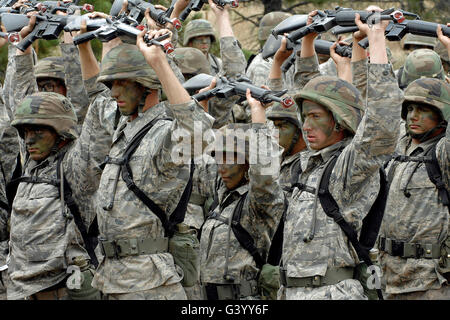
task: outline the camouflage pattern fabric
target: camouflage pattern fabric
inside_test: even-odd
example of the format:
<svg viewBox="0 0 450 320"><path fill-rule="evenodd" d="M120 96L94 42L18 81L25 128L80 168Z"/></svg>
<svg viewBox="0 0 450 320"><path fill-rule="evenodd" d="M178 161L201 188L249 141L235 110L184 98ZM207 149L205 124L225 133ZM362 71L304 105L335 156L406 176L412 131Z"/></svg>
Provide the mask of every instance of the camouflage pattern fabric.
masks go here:
<svg viewBox="0 0 450 320"><path fill-rule="evenodd" d="M398 89L391 65L369 64L368 73L369 87L366 111L353 138L347 138L337 143L318 151L310 150L302 163L302 172L299 181L313 188L317 188L325 164L338 149L344 148L331 174L329 185L330 192L338 204L344 219L357 230L361 229L363 219L374 202L379 190L379 178L378 169L389 157L394 150L398 135L397 124L400 117L400 107L403 97L402 92ZM320 203L315 203L315 195L295 188L290 199L285 222L282 261L288 277L298 278L319 275L323 276L329 267L353 267L359 263L357 256L340 227L324 213ZM289 299L365 299L362 286L357 280L347 279L336 284L317 288L294 287L290 288L280 287L279 298ZM312 223L315 223L314 239L306 243L302 239L312 231ZM326 85L312 80L312 84L319 86L326 93ZM351 119L350 123L358 123ZM359 92L354 88L352 92ZM309 87L309 83L304 91Z"/></svg>
<svg viewBox="0 0 450 320"><path fill-rule="evenodd" d="M270 240L274 234L284 209L284 199L283 192L277 182L279 170L281 151L270 130L263 124L232 124L227 126L228 130L223 129L223 136L216 135L217 142L234 132L230 130L241 128L245 132L247 128L260 135L259 139L266 139L270 146L265 150L258 150L262 154L276 164L270 171L272 174L263 173L267 165L260 163L250 163L250 168L248 172L249 182L240 186L233 190L228 190L220 177L216 182L216 187L219 204L213 212L224 219L230 219L237 204L244 193L248 192L242 211L241 224L250 234L255 242L255 246L262 252L267 253L270 246ZM228 274L234 278L234 283L238 284L245 280L256 279L258 272L254 259L246 249L242 247L230 229L229 224L217 219L208 219L204 224L200 241L201 263L201 284L212 283L218 284L231 283L224 280L225 265L228 264ZM232 151L222 146L216 146L215 151L225 150L229 152L240 152L241 148L236 147L236 141ZM252 149L245 152L247 156L257 152L257 144L250 143L247 147ZM227 261L225 252L229 245L229 252ZM230 238L228 243L228 234Z"/></svg>
<svg viewBox="0 0 450 320"><path fill-rule="evenodd" d="M443 244L449 236L449 220L448 209L441 202L435 185L430 180L424 163L410 162L395 162L391 161L387 169L392 179L384 217L380 232L380 236L406 242L436 244ZM407 293L428 291L437 292L436 290L447 285L443 274L450 271L450 266L442 266L438 259L428 259L402 258L381 252L380 259L386 281L386 293L400 296ZM450 86L442 81L435 79L425 79L417 80L410 84L405 91L405 101L402 115L405 119L406 113L405 106L409 103L423 103L434 106L440 110L448 123L450 119ZM441 135L427 140L419 144L411 143L411 136L405 136L398 142L396 154L421 157L436 143L436 155L445 185L448 191L450 183L449 149L450 133L448 124L445 135ZM407 191L410 197L404 196ZM416 296L420 299L421 295Z"/></svg>
<svg viewBox="0 0 450 320"><path fill-rule="evenodd" d="M201 73L210 74L210 65L204 54L198 49L191 47L181 47L183 48L178 48L174 50L174 59L177 65L180 69L183 74L189 74L196 75Z"/></svg>
<svg viewBox="0 0 450 320"><path fill-rule="evenodd" d="M161 103L150 108L131 122L124 116L113 136L112 146L108 156L112 158L121 158L130 140L145 124L156 118L160 119L145 136L131 158L129 163L135 184L164 211L169 214L174 210L188 181L190 165L176 162L172 154L180 141L172 141L172 132L178 132L182 129L194 136L194 121L202 122L204 130L211 128L213 119L205 113L199 105L192 101L184 104L172 105ZM102 174L99 188L94 199L101 238L107 241L142 237L147 238L162 238L165 234L160 219L140 200L127 187L119 175L115 192L113 191L119 166L107 163ZM148 255L131 256L118 259L104 257L96 271L92 285L107 294L118 294L131 293L158 288L163 292L165 287L179 283L182 279L173 261L172 255L167 252ZM113 207L109 212L103 208L113 200ZM173 117L173 121L161 120L169 115Z"/></svg>
<svg viewBox="0 0 450 320"><path fill-rule="evenodd" d="M207 57L210 64L210 74L217 75L221 74L223 71L222 60L214 55L210 53L209 52Z"/></svg>
<svg viewBox="0 0 450 320"><path fill-rule="evenodd" d="M83 241L73 219L69 218L69 211L66 205L62 208L57 188L50 184L21 182L18 187L18 191L13 203L11 217L10 261L8 270L11 284L8 288L8 299L22 299L59 283L67 277L66 269L70 265L76 263L76 258L87 259L88 255L82 245ZM63 172L72 189L74 199L78 206L84 222L92 215L92 197L98 185L101 172L100 166L108 152L112 137L105 128L108 123L113 123L112 113L98 105L91 105L87 113L80 136L40 163L28 158L24 170L26 176L35 176L40 178L57 179L57 157L62 152L66 152L62 162ZM25 103L16 109L16 115L13 125L19 126L23 123L32 123L31 116L35 114L37 125L42 121L43 110L47 110L53 118L52 127L61 132L70 132L76 125L73 107L67 98L55 93L41 92L24 99ZM66 115L73 122L64 129L59 126L60 119L55 116L58 112L62 115Z"/></svg>
<svg viewBox="0 0 450 320"><path fill-rule="evenodd" d="M329 58L325 63L321 63L319 66L319 70L321 75L336 76L337 76L337 70L336 65L332 58Z"/></svg>
<svg viewBox="0 0 450 320"><path fill-rule="evenodd" d="M405 36L402 40L401 46L402 44L403 49L407 50L410 45L412 45L424 47L431 49L433 49L437 42L438 42L436 38L425 36L416 35L408 33Z"/></svg>
<svg viewBox="0 0 450 320"><path fill-rule="evenodd" d="M363 102L364 101L366 100L367 92L367 77L368 59L366 58L355 62L351 62L352 74L352 83L359 91L362 97Z"/></svg>
<svg viewBox="0 0 450 320"><path fill-rule="evenodd" d="M184 30L183 46L187 46L187 45L192 38L200 36L210 36L211 38L211 42L212 42L216 41L216 37L213 28L211 24L208 20L202 19L194 19L189 22L186 26Z"/></svg>
<svg viewBox="0 0 450 320"><path fill-rule="evenodd" d="M279 24L281 22L291 16L291 15L292 14L284 12L274 11L263 16L260 22L258 30L258 40L261 41L266 41L271 33L273 28Z"/></svg>
<svg viewBox="0 0 450 320"><path fill-rule="evenodd" d="M319 69L319 65L317 55L311 57L303 58L300 57L300 52L296 56L295 65L294 82L295 90L298 90L302 88L312 79L320 75Z"/></svg>
<svg viewBox="0 0 450 320"><path fill-rule="evenodd" d="M441 60L446 62L449 63L450 63L450 59L449 56L448 51L444 45L443 45L439 40L434 48L434 51L440 56Z"/></svg>
<svg viewBox="0 0 450 320"><path fill-rule="evenodd" d="M406 87L413 81L419 78L425 77L426 78L435 78L445 80L445 75L441 60L438 54L432 50L428 49L418 49L411 52L406 58L400 80L400 87Z"/></svg>
<svg viewBox="0 0 450 320"><path fill-rule="evenodd" d="M52 56L54 57L47 57L39 60L35 67L35 75L36 79L45 78L52 78L59 79L63 81L65 80L64 68L63 61L62 57Z"/></svg>

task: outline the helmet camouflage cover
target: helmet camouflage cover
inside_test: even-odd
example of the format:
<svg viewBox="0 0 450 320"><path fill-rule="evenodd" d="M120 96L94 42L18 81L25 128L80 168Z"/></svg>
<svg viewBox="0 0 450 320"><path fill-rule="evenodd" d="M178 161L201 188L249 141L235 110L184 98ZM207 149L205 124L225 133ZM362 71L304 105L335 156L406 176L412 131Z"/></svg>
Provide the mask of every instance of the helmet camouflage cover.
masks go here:
<svg viewBox="0 0 450 320"><path fill-rule="evenodd" d="M288 108L283 107L280 103L275 103L266 110L266 117L271 120L285 120L293 124L298 128L301 128L301 124L298 118L298 108L296 104L293 105Z"/></svg>
<svg viewBox="0 0 450 320"><path fill-rule="evenodd" d="M302 105L303 100L309 100L319 104L331 111L336 122L353 134L355 133L364 113L364 107L361 94L355 86L334 76L319 76L309 81L298 93L294 95L294 99L299 107L300 115L303 122Z"/></svg>
<svg viewBox="0 0 450 320"><path fill-rule="evenodd" d="M189 22L186 27L184 32L183 45L184 46L186 46L192 38L198 37L201 36L210 36L211 38L211 42L217 41L216 40L215 34L211 24L208 20L202 19L194 19Z"/></svg>
<svg viewBox="0 0 450 320"><path fill-rule="evenodd" d="M410 45L414 45L427 47L433 49L436 43L436 38L426 36L416 35L409 33L404 37L402 45L403 49L405 49Z"/></svg>
<svg viewBox="0 0 450 320"><path fill-rule="evenodd" d="M430 78L436 78L444 80L445 78L445 73L442 64L441 60L438 54L432 50L428 49L418 49L411 52L407 57L405 61L403 71L400 78L400 86L404 88L409 85L413 81L421 77Z"/></svg>
<svg viewBox="0 0 450 320"><path fill-rule="evenodd" d="M35 67L35 76L37 80L44 78L54 78L62 80L64 83L65 77L64 66L62 57L58 57L47 57L39 60Z"/></svg>
<svg viewBox="0 0 450 320"><path fill-rule="evenodd" d="M24 98L16 109L14 119L11 123L12 126L16 127L21 135L23 134L21 128L22 126L27 124L34 125L39 125L52 127L62 138L75 139L78 137L77 128L77 117L74 108L69 99L60 94L51 92L38 92Z"/></svg>
<svg viewBox="0 0 450 320"><path fill-rule="evenodd" d="M266 41L271 33L273 28L279 24L281 22L291 16L291 14L285 12L276 11L268 13L267 14L263 16L260 22L258 32L258 40L262 41Z"/></svg>
<svg viewBox="0 0 450 320"><path fill-rule="evenodd" d="M196 75L201 73L210 74L211 70L210 69L210 63L202 52L198 49L190 47L184 47L182 48L178 48L174 50L174 59L183 74L192 74Z"/></svg>
<svg viewBox="0 0 450 320"><path fill-rule="evenodd" d="M101 70L97 81L105 83L109 83L115 80L128 79L133 80L139 83L143 86L150 89L161 89L162 87L160 82L155 72L146 61L144 57L137 47L137 46L129 44L122 44L115 47L108 52L102 60L101 65Z"/></svg>
<svg viewBox="0 0 450 320"><path fill-rule="evenodd" d="M423 78L413 81L405 90L401 116L406 121L407 110L407 106L412 103L418 103L430 105L438 109L443 119L448 122L450 118L450 85L444 81L434 78Z"/></svg>

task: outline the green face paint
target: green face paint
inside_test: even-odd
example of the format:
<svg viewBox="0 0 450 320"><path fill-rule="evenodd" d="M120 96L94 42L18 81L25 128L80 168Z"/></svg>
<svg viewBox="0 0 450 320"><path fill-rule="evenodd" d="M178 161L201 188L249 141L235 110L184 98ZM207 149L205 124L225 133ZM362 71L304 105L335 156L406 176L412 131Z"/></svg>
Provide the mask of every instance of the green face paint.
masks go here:
<svg viewBox="0 0 450 320"><path fill-rule="evenodd" d="M196 48L200 50L205 54L206 54L209 52L211 45L211 37L209 36L199 36L197 37L196 37L191 40L192 46L192 47Z"/></svg>
<svg viewBox="0 0 450 320"><path fill-rule="evenodd" d="M134 81L126 79L127 80L114 80L112 84L111 92L111 96L117 101L117 104L122 115L129 116L137 113L137 109L142 99L145 92L145 88L138 83Z"/></svg>
<svg viewBox="0 0 450 320"><path fill-rule="evenodd" d="M335 131L335 122L331 112L323 106L311 101L305 100L302 104L302 117L304 118L303 129L305 131L307 139L311 148L315 150L319 150L331 145L340 140L337 135L337 131Z"/></svg>
<svg viewBox="0 0 450 320"><path fill-rule="evenodd" d="M297 132L298 128L293 124L287 121L283 120L275 120L273 121L275 126L279 131L279 142L280 146L284 148L285 151L289 149Z"/></svg>
<svg viewBox="0 0 450 320"><path fill-rule="evenodd" d="M53 147L55 146L58 136L53 130L46 127L40 126L23 126L25 142L26 146L31 158L36 161L41 161L47 158L50 154Z"/></svg>
<svg viewBox="0 0 450 320"><path fill-rule="evenodd" d="M218 171L221 176L223 181L226 185L227 189L232 190L236 188L242 184L245 174L248 170L248 164L237 164L237 159L236 154L231 163L227 163L225 155L223 159L226 162L222 164L218 164Z"/></svg>
<svg viewBox="0 0 450 320"><path fill-rule="evenodd" d="M407 108L408 112L406 118L407 130L410 135L416 135L424 133L431 130L436 127L439 123L439 116L437 112L430 107L425 105L415 104L410 104Z"/></svg>

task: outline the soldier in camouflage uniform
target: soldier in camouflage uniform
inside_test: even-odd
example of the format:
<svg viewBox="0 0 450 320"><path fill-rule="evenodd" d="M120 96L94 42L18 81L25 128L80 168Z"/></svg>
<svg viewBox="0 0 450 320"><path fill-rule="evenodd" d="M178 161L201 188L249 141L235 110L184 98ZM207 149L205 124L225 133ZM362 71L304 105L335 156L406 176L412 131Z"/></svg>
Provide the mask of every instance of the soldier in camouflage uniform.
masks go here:
<svg viewBox="0 0 450 320"><path fill-rule="evenodd" d="M418 49L411 52L407 57L403 66L400 68L397 76L400 88L404 89L412 82L417 79L424 77L431 78L435 78L445 80L445 72L443 68L441 60L439 56L435 51L428 49Z"/></svg>
<svg viewBox="0 0 450 320"><path fill-rule="evenodd" d="M216 134L216 141L214 152L218 167L219 176L215 182L214 189L216 193L212 211L203 225L200 242L201 262L201 280L208 300L240 299L260 299L260 292L258 286L258 274L267 256L271 241L284 210L284 196L278 182L280 154L278 145L272 135L271 130L264 124L265 120L260 123L244 124L230 124L220 129L220 134ZM243 234L232 222L233 218L244 229L255 249L246 248L236 232ZM271 159L273 167L266 173L267 165L261 161L261 154L266 159ZM258 150L258 144L263 138L266 142L263 150ZM258 162L252 162L252 154L256 156L258 152ZM248 136L252 134L257 135L258 142ZM259 109L265 109L259 104Z"/></svg>
<svg viewBox="0 0 450 320"><path fill-rule="evenodd" d="M75 265L91 274L89 267L89 257L83 246L83 241L66 202L60 196L61 183L64 176L72 191L72 196L81 214L89 214L92 210L91 199L98 185L101 171L99 166L107 153L111 140L110 134L104 129L103 116L103 109L95 106L89 109L80 135L77 129L77 120L73 106L67 98L59 94L51 92L38 92L26 97L16 109L14 119L11 124L16 127L24 140L28 151L23 176L19 181L17 193L12 206L10 249L8 299L66 299L68 294L65 288L68 266Z"/></svg>
<svg viewBox="0 0 450 320"><path fill-rule="evenodd" d="M432 37L416 35L409 33L405 35L406 36L402 39L401 44L403 49L407 54L415 50L420 49L429 49L433 50L437 42L436 38Z"/></svg>
<svg viewBox="0 0 450 320"><path fill-rule="evenodd" d="M262 54L258 53L251 62L246 71L246 76L257 86L265 85L269 76L270 71L273 61L272 57L267 60L262 59ZM261 19L258 31L258 39L262 48L271 33L272 29L281 22L291 16L291 14L283 12L270 12ZM283 88L292 89L294 85L293 81L293 77L295 70L294 66L292 66L287 73L283 73L282 77L283 81Z"/></svg>
<svg viewBox="0 0 450 320"><path fill-rule="evenodd" d="M448 124L450 117L450 85L438 79L422 78L412 82L406 89L401 116L406 122L406 136L402 137L399 141L394 159L390 161L387 170L390 188L379 238L380 258L386 283L386 297L390 299L450 299L450 290L448 284L450 278L449 195L450 131ZM442 175L441 181L444 194L439 190L437 185L430 180L428 164L420 159L431 158L433 152Z"/></svg>
<svg viewBox="0 0 450 320"><path fill-rule="evenodd" d="M100 233L99 240L104 256L95 274L92 285L106 294L108 299L186 299L186 295L180 282L182 278L181 270L174 263L173 257L168 251L168 239L161 221L156 214L143 203L128 187L120 173L124 171L120 162L130 141L143 127L151 122L152 127L144 136L128 163L134 182L168 217L175 209L188 182L190 173L189 159L179 162L176 156L180 141L176 139L172 140L172 132L194 135L194 121L200 121L203 130L210 128L213 121L189 96L179 82L171 68L163 51L157 46L148 46L144 43L142 34L138 37L137 46L123 44L113 48L105 55L97 81L107 84L112 90L102 92L93 104L115 100L122 115L121 121L113 136L113 143L102 174L99 188L95 200L97 217ZM92 53L89 65L82 63L82 70L90 70L97 67ZM168 32L163 29L149 32L150 38ZM159 103L162 87L169 101Z"/></svg>
<svg viewBox="0 0 450 320"><path fill-rule="evenodd" d="M402 92L397 87L392 68L388 63L385 47L384 30L387 25L385 21L371 29L356 19L357 26L369 36L371 61L368 67L368 94L366 107L359 92L352 84L334 77L321 76L311 79L294 98L301 111L303 130L309 143L310 150L302 163L302 172L299 178L301 184L293 190L285 220L281 276L282 287L279 292L279 299L366 299L361 283L353 278L354 268L359 264L359 260L353 248L337 223L327 216L317 198L317 191L323 170L330 160L336 157L337 161L331 173L329 184L329 190L339 207L343 218L357 230L361 228L362 220L369 210L378 194L380 183L379 169L394 150L398 134L397 126L402 98ZM308 76L318 75L317 58L308 56L314 53L314 34L304 37L300 59L303 64L309 63L317 66L304 66Z"/></svg>
<svg viewBox="0 0 450 320"><path fill-rule="evenodd" d="M220 73L222 69L222 63L221 59L209 52L212 43L216 41L216 37L212 26L210 22L204 19L196 19L189 22L186 26L184 33L183 46L193 47L198 49L202 51L207 58L210 64L211 70L211 74L215 75Z"/></svg>
<svg viewBox="0 0 450 320"><path fill-rule="evenodd" d="M174 51L174 60L177 65L182 73L186 81L196 75L201 73L210 74L211 71L209 63L204 54L198 49L191 47L183 47L181 48L176 48Z"/></svg>

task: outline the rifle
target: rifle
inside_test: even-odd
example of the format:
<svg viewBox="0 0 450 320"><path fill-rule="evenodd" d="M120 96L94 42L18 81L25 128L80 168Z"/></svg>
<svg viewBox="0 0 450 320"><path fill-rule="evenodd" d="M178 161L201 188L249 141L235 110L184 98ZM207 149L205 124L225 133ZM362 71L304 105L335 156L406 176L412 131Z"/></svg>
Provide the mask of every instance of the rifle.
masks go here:
<svg viewBox="0 0 450 320"><path fill-rule="evenodd" d="M170 19L170 16L174 9L174 6L177 0L173 0L170 8L166 11L157 8L150 3L146 2L142 0L128 0L128 4L127 8L128 14L128 18L133 21L137 24L141 23L145 16L146 9L149 9L150 16L156 23L160 25L164 25L168 23L172 24L177 31L181 30L182 26L180 21L176 18ZM110 15L113 16L118 17L122 8L123 0L115 0L112 6L110 11Z"/></svg>
<svg viewBox="0 0 450 320"><path fill-rule="evenodd" d="M204 4L208 4L208 0L191 0L188 5L183 11L180 15L179 18L181 21L185 21L191 12L192 11L200 11L202 8ZM221 8L224 8L227 4L231 6L229 7L235 8L239 6L239 1L237 0L213 0L214 3Z"/></svg>
<svg viewBox="0 0 450 320"><path fill-rule="evenodd" d="M107 18L102 26L95 30L74 37L73 41L74 45L78 45L96 38L103 42L107 42L117 37L121 38L121 40L127 43L134 44L136 43L137 36L144 30L143 26L132 26L118 19L114 20L110 18ZM148 46L153 45L159 45L165 53L171 53L174 49L172 44L168 41L162 42L170 37L169 32L155 39L148 39L147 35L144 36L144 40Z"/></svg>
<svg viewBox="0 0 450 320"><path fill-rule="evenodd" d="M237 79L228 79L224 77L219 77L216 84L216 87L210 90L201 93L193 94L197 91L210 85L214 77L206 74L199 74L190 79L183 84L183 86L194 99L201 101L215 96L219 98L228 98L234 96L240 96L238 103L240 103L246 100L246 90L250 88L251 96L262 103L278 102L287 108L294 104L293 98L289 97L281 98L288 90L278 91L273 91L254 86L248 78L240 75L235 78Z"/></svg>
<svg viewBox="0 0 450 320"><path fill-rule="evenodd" d="M306 26L308 15L293 15L280 22L277 26L273 27L272 34L277 40L279 35L283 35L286 33L288 33L303 27Z"/></svg>
<svg viewBox="0 0 450 320"><path fill-rule="evenodd" d="M56 14L57 11L61 11L65 12L70 15L70 14L74 14L76 10L82 10L88 12L94 12L94 6L86 3L82 6L78 5L79 0L73 2L69 2L65 3L62 1L43 1L41 2L34 0L30 2L35 10L43 13L47 13Z"/></svg>
<svg viewBox="0 0 450 320"><path fill-rule="evenodd" d="M14 5L18 0L0 0L0 6L1 8L6 7L10 7Z"/></svg>

